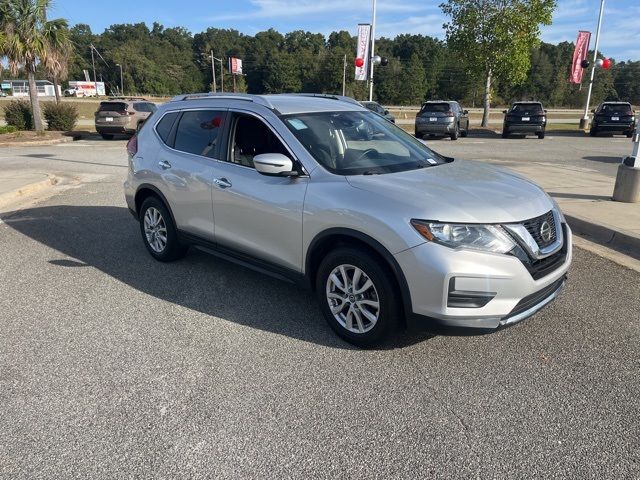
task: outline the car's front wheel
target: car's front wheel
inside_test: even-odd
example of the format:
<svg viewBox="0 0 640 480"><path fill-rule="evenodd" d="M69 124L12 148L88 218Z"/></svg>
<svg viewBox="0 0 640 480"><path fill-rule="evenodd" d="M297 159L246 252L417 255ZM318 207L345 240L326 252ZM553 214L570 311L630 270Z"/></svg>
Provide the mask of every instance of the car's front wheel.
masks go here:
<svg viewBox="0 0 640 480"><path fill-rule="evenodd" d="M400 306L390 275L378 259L367 252L349 248L340 248L328 254L322 262L317 272L316 287L321 309L328 323L337 334L348 342L363 348L373 347L383 343L396 328L400 318Z"/></svg>
<svg viewBox="0 0 640 480"><path fill-rule="evenodd" d="M140 227L143 240L148 251L155 259L164 262L172 261L183 257L186 253L188 247L179 242L175 225L167 208L161 200L155 196L151 196L144 201L139 212Z"/></svg>

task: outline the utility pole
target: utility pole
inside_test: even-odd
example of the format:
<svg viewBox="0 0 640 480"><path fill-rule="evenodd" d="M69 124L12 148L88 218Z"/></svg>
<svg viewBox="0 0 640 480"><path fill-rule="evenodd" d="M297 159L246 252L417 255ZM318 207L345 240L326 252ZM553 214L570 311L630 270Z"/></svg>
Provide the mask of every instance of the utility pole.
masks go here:
<svg viewBox="0 0 640 480"><path fill-rule="evenodd" d="M596 67L596 62L598 53L599 43L599 39L601 28L602 20L604 9L605 0L601 0L600 8L597 27L595 45L593 63L591 70L590 79L587 96L584 114L583 118L581 119L579 129L586 130L589 120L589 109L593 83Z"/></svg>
<svg viewBox="0 0 640 480"><path fill-rule="evenodd" d="M213 52L213 50L212 49L210 53L211 55L211 65L212 69L213 85L213 92L216 93L217 89L216 83L215 66Z"/></svg>
<svg viewBox="0 0 640 480"><path fill-rule="evenodd" d="M116 64L116 66L120 68L120 93L123 97L124 96L123 85L123 68L121 64Z"/></svg>
<svg viewBox="0 0 640 480"><path fill-rule="evenodd" d="M369 82L369 101L373 101L373 89L374 81L373 83L374 65L372 59L375 54L375 36L376 14L376 0L373 0L373 12L372 16L371 37L371 47L370 58L365 60L369 62L369 71L370 75Z"/></svg>
<svg viewBox="0 0 640 480"><path fill-rule="evenodd" d="M90 46L92 62L92 63L94 82L95 94L97 98L98 96L97 80L95 66L94 52L94 48L95 48L92 43Z"/></svg>
<svg viewBox="0 0 640 480"><path fill-rule="evenodd" d="M345 96L346 94L346 75L347 61L347 57L345 53L344 57L343 66L343 76L342 95Z"/></svg>

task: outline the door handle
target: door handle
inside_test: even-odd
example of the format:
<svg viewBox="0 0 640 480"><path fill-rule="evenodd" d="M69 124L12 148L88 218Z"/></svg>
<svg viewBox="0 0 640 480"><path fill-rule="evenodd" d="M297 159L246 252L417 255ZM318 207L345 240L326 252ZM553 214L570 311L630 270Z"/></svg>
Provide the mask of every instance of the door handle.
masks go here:
<svg viewBox="0 0 640 480"><path fill-rule="evenodd" d="M232 186L232 183L227 180L227 179L223 177L224 178L214 178L212 182L222 189L224 189L228 188Z"/></svg>
<svg viewBox="0 0 640 480"><path fill-rule="evenodd" d="M171 168L171 164L167 161L165 160L163 160L158 163L159 167L163 169L164 170Z"/></svg>

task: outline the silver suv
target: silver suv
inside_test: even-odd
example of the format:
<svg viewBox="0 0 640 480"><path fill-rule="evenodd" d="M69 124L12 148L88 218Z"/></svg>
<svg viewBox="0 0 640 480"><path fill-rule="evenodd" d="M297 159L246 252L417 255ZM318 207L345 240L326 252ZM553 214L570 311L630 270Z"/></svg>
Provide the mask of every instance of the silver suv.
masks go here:
<svg viewBox="0 0 640 480"><path fill-rule="evenodd" d="M373 112L339 97L292 95L200 95L182 95L163 105L128 143L129 171L124 186L127 205L139 222L142 238L149 253L157 260L170 261L182 257L190 244L282 279L305 285L316 292L322 312L335 332L351 343L364 347L379 344L397 327L467 327L479 331L490 330L528 318L556 297L563 286L572 255L571 232L555 202L540 187L515 174L489 165L444 157Z"/></svg>

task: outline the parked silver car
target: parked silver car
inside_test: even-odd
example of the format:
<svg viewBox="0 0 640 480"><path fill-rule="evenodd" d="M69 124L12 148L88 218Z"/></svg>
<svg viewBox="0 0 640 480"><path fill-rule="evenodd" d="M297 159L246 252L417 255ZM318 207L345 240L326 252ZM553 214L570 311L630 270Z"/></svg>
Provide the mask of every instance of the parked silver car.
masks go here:
<svg viewBox="0 0 640 480"><path fill-rule="evenodd" d="M172 261L184 255L191 244L280 278L308 286L317 292L320 307L330 326L344 339L359 346L373 346L387 338L396 327L410 325L428 328L440 325L486 330L517 322L532 315L557 296L563 286L572 255L571 232L555 202L540 187L513 173L485 164L444 157L378 115L362 107L331 96L265 95L182 95L159 107L128 145L129 167L124 187L127 205L139 222L142 238L149 253L159 261Z"/></svg>
<svg viewBox="0 0 640 480"><path fill-rule="evenodd" d="M456 140L460 137L467 137L469 129L469 120L468 111L463 109L457 101L451 101L434 100L423 103L419 112L417 113L415 121L415 136L419 138L450 136L451 140Z"/></svg>

